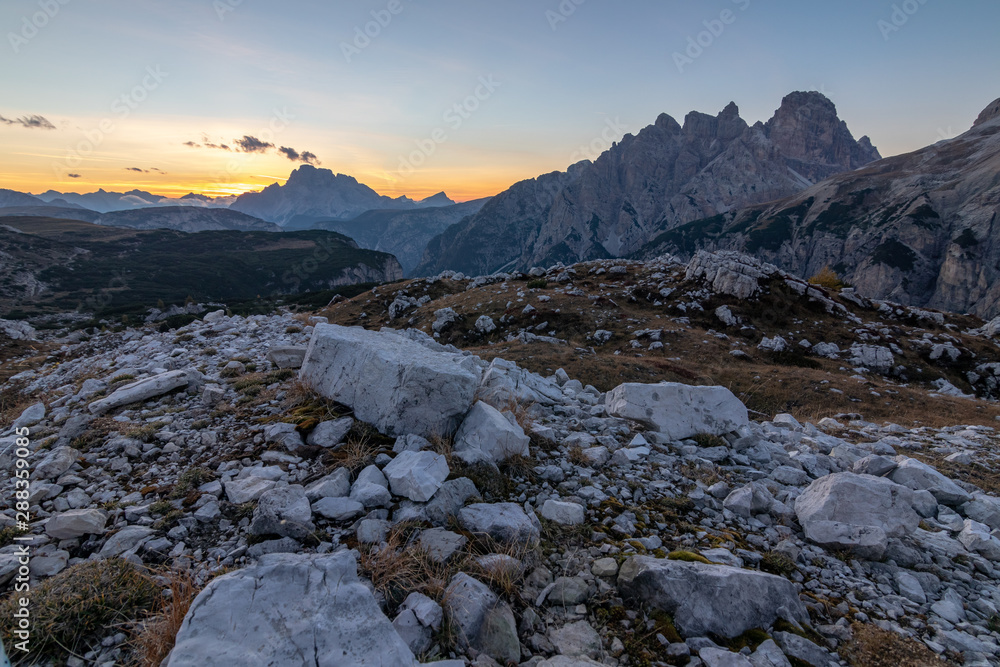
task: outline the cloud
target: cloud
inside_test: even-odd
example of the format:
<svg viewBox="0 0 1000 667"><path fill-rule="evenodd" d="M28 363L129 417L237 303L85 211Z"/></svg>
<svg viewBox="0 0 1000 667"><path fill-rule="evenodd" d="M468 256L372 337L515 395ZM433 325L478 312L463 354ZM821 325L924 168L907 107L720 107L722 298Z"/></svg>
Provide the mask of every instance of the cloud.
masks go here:
<svg viewBox="0 0 1000 667"><path fill-rule="evenodd" d="M198 143L194 141L187 141L182 145L193 148L205 148L229 151L233 150L228 145L224 144L218 144L210 142L207 137L203 137L202 142L204 143Z"/></svg>
<svg viewBox="0 0 1000 667"><path fill-rule="evenodd" d="M136 167L128 167L130 168L125 168L126 171L129 171L141 173L149 173L148 170L144 170L140 168Z"/></svg>
<svg viewBox="0 0 1000 667"><path fill-rule="evenodd" d="M41 129L52 130L56 129L55 125L51 123L48 119L40 115L35 114L11 120L0 115L0 122L9 125L19 124L25 128L32 129Z"/></svg>
<svg viewBox="0 0 1000 667"><path fill-rule="evenodd" d="M290 160L290 161L313 165L319 163L317 156L313 153L308 151L299 152L293 148L289 147L280 147L278 151Z"/></svg>
<svg viewBox="0 0 1000 667"><path fill-rule="evenodd" d="M234 140L234 143L238 145L241 151L247 153L265 153L267 150L275 147L273 143L265 142L253 136L246 135L241 139Z"/></svg>
<svg viewBox="0 0 1000 667"><path fill-rule="evenodd" d="M70 178L77 179L78 179L82 177L80 174L70 173L66 175Z"/></svg>

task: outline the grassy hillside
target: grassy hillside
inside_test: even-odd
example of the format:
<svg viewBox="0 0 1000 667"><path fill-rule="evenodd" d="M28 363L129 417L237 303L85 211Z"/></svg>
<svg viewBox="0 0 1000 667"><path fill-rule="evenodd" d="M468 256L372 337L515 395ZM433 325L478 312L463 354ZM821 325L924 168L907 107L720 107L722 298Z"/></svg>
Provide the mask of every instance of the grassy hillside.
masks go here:
<svg viewBox="0 0 1000 667"><path fill-rule="evenodd" d="M138 230L104 227L76 221L30 217L7 217L0 228L0 316L21 316L39 313L80 310L97 314L135 312L159 305L181 303L189 297L199 301L237 302L305 292L328 290L349 284L390 280L402 276L397 260L388 254L358 249L351 239L325 230L287 233L217 231L190 234L167 230Z"/></svg>

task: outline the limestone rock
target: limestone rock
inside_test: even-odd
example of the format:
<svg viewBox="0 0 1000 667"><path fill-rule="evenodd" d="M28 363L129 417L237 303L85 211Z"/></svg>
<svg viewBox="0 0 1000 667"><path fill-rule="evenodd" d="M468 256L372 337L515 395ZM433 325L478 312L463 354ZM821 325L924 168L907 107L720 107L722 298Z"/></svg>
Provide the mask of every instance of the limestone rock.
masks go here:
<svg viewBox="0 0 1000 667"><path fill-rule="evenodd" d="M417 663L412 653L379 608L372 594L358 579L354 555L346 551L331 555L272 554L263 556L256 565L215 578L194 600L178 633L167 667L200 667L211 664L244 665L288 665L311 664L320 667L334 667L347 664L356 665L416 667Z"/></svg>
<svg viewBox="0 0 1000 667"><path fill-rule="evenodd" d="M686 637L698 637L712 633L725 637L735 637L752 628L768 627L779 617L796 624L808 623L808 614L799 599L794 584L784 578L755 571L724 566L635 556L626 561L619 571L618 586L624 596L671 614L679 631Z"/></svg>
<svg viewBox="0 0 1000 667"><path fill-rule="evenodd" d="M474 361L461 355L432 349L398 333L388 331L376 332L321 323L315 329L301 373L301 379L325 397L350 406L359 420L372 424L382 432L394 436L411 433L427 437L450 435L472 406L474 395L479 383L479 373Z"/></svg>
<svg viewBox="0 0 1000 667"><path fill-rule="evenodd" d="M679 440L703 433L722 435L732 432L749 423L747 408L725 387L708 387L692 386L674 383L649 384L627 383L617 387L608 393L606 400L608 412L614 416L637 421L657 430L672 440Z"/></svg>

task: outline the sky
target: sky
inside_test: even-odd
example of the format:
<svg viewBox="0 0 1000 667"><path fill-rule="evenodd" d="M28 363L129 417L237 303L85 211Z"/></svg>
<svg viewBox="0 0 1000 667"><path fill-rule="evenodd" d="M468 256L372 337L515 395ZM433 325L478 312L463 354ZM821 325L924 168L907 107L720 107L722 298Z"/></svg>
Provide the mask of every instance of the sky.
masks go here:
<svg viewBox="0 0 1000 667"><path fill-rule="evenodd" d="M2 0L0 18L0 187L31 192L143 189L163 196L237 194L282 181L299 165L311 164L356 177L382 194L420 199L443 190L459 201L495 194L515 183L598 155L626 133L636 133L664 112L681 121L691 109L714 114L735 100L747 122L767 121L789 91L818 90L831 98L856 138L868 134L884 156L907 152L964 132L987 104L1000 96L1000 4L993 0L768 0L503 0L283 0Z"/></svg>

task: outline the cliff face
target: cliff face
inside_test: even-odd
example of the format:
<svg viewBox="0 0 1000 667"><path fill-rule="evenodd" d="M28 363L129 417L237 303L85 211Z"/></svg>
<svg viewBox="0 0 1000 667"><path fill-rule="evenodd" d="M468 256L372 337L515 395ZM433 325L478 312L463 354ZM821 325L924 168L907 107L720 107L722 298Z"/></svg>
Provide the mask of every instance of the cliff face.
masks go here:
<svg viewBox="0 0 1000 667"><path fill-rule="evenodd" d="M837 116L834 104L818 93L794 93L784 99L781 107L767 124L748 125L739 115L737 105L731 104L715 117L692 111L680 125L666 113L636 135L627 135L592 163L583 161L566 172L520 183L498 196L478 214L431 242L417 273L432 273L448 268L481 275L507 267L525 268L537 265L630 255L663 230L750 204L765 202L793 194L828 176L861 166L880 157L866 137L857 142Z"/></svg>
<svg viewBox="0 0 1000 667"><path fill-rule="evenodd" d="M887 159L850 173L835 176L796 195L764 207L750 207L732 214L694 222L661 235L639 253L640 257L671 251L685 256L700 248L743 249L798 274L812 275L828 265L866 296L990 317L1000 314L1000 245L997 241L997 214L1000 209L1000 99L983 111L970 132L912 153Z"/></svg>

